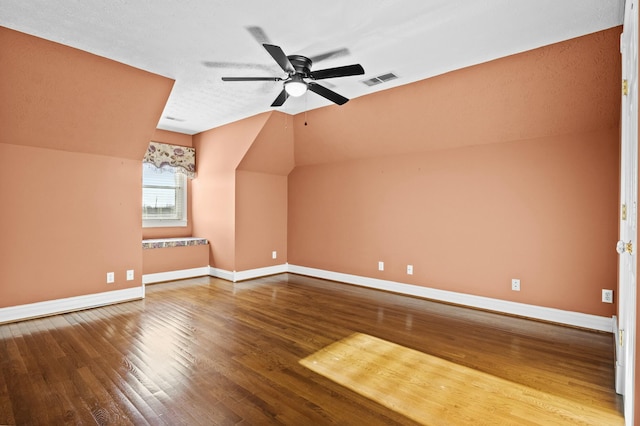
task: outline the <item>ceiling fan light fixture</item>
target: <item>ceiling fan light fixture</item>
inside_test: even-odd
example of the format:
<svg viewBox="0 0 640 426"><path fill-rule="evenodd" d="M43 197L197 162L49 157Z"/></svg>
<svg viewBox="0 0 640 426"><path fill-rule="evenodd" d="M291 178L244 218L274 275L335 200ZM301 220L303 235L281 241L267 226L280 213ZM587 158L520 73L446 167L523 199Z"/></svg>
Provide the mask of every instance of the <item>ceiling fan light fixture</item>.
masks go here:
<svg viewBox="0 0 640 426"><path fill-rule="evenodd" d="M303 80L301 76L297 75L294 75L291 80L284 82L284 88L288 95L295 97L302 96L306 92L308 88L307 83Z"/></svg>

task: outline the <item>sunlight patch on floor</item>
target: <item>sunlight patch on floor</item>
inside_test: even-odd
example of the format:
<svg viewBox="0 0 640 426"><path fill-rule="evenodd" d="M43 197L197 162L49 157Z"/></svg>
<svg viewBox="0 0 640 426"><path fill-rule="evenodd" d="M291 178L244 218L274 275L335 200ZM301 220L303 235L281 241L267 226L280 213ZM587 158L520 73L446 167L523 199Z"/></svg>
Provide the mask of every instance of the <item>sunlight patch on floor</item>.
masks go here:
<svg viewBox="0 0 640 426"><path fill-rule="evenodd" d="M625 424L620 414L601 410L500 378L365 334L355 333L314 353L300 361L303 366L319 374L415 421L430 425L486 424L517 425L533 424L542 425L582 424L591 425L610 425Z"/></svg>

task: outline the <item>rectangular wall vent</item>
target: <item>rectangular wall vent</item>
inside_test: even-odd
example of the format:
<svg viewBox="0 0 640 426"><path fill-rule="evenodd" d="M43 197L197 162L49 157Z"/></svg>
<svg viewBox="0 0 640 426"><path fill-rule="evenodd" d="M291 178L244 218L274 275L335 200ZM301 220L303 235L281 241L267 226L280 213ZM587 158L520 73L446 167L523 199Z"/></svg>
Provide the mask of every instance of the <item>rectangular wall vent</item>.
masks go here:
<svg viewBox="0 0 640 426"><path fill-rule="evenodd" d="M361 81L368 86L372 86L380 84L388 81L393 80L398 78L396 74L391 73L388 73L366 80Z"/></svg>

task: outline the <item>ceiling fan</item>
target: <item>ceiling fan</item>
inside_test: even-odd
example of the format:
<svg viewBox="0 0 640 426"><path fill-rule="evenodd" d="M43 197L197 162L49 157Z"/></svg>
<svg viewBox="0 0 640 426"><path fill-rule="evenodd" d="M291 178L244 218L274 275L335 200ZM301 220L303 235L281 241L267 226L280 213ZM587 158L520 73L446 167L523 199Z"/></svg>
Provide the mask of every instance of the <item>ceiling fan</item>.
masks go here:
<svg viewBox="0 0 640 426"><path fill-rule="evenodd" d="M311 72L312 60L307 57L299 55L291 55L287 56L279 46L264 43L263 46L283 70L287 73L287 77L222 77L222 81L284 81L284 87L278 96L270 106L275 107L282 106L289 96L300 97L309 90L339 105L346 103L349 99L315 82L316 80L365 74L363 67L359 64L324 69Z"/></svg>

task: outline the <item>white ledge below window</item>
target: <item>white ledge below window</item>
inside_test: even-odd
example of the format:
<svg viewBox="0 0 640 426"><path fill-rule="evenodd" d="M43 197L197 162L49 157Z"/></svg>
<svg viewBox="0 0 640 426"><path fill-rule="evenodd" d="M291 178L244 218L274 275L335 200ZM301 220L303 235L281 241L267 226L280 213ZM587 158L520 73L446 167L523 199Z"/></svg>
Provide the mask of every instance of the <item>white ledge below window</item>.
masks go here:
<svg viewBox="0 0 640 426"><path fill-rule="evenodd" d="M148 228L171 227L187 227L187 220L172 220L150 219L143 219L143 228Z"/></svg>
<svg viewBox="0 0 640 426"><path fill-rule="evenodd" d="M204 245L208 244L208 240L204 238L192 237L180 237L176 238L150 239L142 240L142 249L151 249L171 247L196 246L199 245Z"/></svg>

